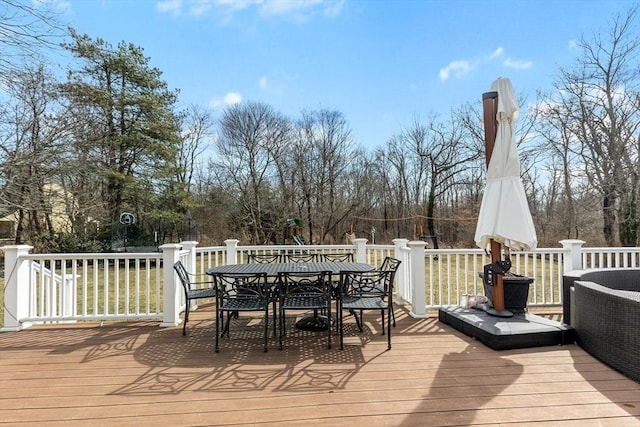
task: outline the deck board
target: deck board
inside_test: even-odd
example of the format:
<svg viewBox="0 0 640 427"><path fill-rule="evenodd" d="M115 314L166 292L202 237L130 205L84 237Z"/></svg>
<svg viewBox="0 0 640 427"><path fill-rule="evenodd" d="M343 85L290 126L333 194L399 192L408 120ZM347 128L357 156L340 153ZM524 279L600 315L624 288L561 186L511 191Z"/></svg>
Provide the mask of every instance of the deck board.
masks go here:
<svg viewBox="0 0 640 427"><path fill-rule="evenodd" d="M352 426L493 426L497 425L574 426L640 426L640 385L591 357L575 344L496 351L438 321L436 312L429 319L412 319L403 308L396 308L397 327L393 331L393 349L386 352L386 337L379 335L379 322L373 314L367 316L367 330L362 334L349 322L344 351L337 350L337 336L332 350L326 349L326 334L293 329L294 318L288 319L289 331L283 351L278 350L277 340L269 339L269 353L262 353L260 321L244 315L233 323L230 338L222 341L220 354L213 351L212 305L204 305L192 314L188 336L181 336L181 327L159 329L158 322L88 323L35 326L24 331L0 333L0 426L54 426L203 425L316 426L348 422ZM556 321L558 314L545 313Z"/></svg>

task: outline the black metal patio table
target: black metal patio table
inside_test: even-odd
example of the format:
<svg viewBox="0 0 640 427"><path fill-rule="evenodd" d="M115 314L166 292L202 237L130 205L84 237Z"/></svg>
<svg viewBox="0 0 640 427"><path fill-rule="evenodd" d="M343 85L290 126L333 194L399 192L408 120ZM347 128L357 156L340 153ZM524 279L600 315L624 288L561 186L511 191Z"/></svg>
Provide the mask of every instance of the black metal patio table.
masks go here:
<svg viewBox="0 0 640 427"><path fill-rule="evenodd" d="M215 267L209 269L205 272L210 275L217 273L265 273L271 277L275 277L282 272L330 272L332 276L339 276L340 272L344 271L355 272L364 272L373 270L376 268L368 263L350 262L305 262L303 263L251 263L233 264ZM299 320L296 324L296 327L303 330L318 331L326 330L329 325L328 319L320 316L310 316Z"/></svg>
<svg viewBox="0 0 640 427"><path fill-rule="evenodd" d="M376 268L368 263L348 262L305 262L303 263L248 263L224 265L208 269L206 273L212 275L216 273L266 273L268 276L275 277L281 272L321 272L326 271L332 274L338 274L343 271L360 272L370 271Z"/></svg>

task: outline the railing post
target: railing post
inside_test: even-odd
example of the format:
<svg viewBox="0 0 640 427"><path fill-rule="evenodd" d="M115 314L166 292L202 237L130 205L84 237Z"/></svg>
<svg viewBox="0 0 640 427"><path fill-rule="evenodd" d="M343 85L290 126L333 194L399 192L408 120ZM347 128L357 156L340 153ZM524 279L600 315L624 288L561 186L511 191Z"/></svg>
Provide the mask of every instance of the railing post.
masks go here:
<svg viewBox="0 0 640 427"><path fill-rule="evenodd" d="M29 316L29 289L31 285L30 280L29 262L21 258L28 253L34 247L26 245L2 246L5 256L4 274L5 278L4 301L4 325L0 330L1 332L18 331L32 326L30 322L23 322L19 319L25 318Z"/></svg>
<svg viewBox="0 0 640 427"><path fill-rule="evenodd" d="M237 264L237 246L240 240L234 239L228 239L223 242L226 244L226 258L225 265L233 265Z"/></svg>
<svg viewBox="0 0 640 427"><path fill-rule="evenodd" d="M366 263L367 262L366 255L367 257L366 248L367 239L365 238L356 238L354 240L356 247L356 262Z"/></svg>
<svg viewBox="0 0 640 427"><path fill-rule="evenodd" d="M394 244L394 257L402 262L396 273L395 280L395 289L396 299L400 299L403 304L406 303L406 298L410 289L410 278L407 274L410 270L410 261L406 250L408 239L401 238L397 238L392 240Z"/></svg>
<svg viewBox="0 0 640 427"><path fill-rule="evenodd" d="M187 255L187 259L185 267L186 267L187 271L194 273L197 271L196 266L196 248L199 242L195 241L184 241L179 243L181 244L183 250L189 251L189 254Z"/></svg>
<svg viewBox="0 0 640 427"><path fill-rule="evenodd" d="M407 239L401 238L397 238L392 240L394 244L394 258L402 260L402 248L406 247L409 240Z"/></svg>
<svg viewBox="0 0 640 427"><path fill-rule="evenodd" d="M406 244L410 249L410 271L412 287L412 293L411 310L410 315L415 318L427 318L426 307L425 278L425 252L426 242L422 241L411 241Z"/></svg>
<svg viewBox="0 0 640 427"><path fill-rule="evenodd" d="M181 304L181 300L179 292L181 288L177 284L176 274L173 266L179 259L179 252L182 248L182 244L164 244L158 248L162 250L163 256L163 322L159 325L162 327L170 327L177 326L181 321L179 316Z"/></svg>
<svg viewBox="0 0 640 427"><path fill-rule="evenodd" d="M564 273L575 270L580 270L583 268L582 263L582 255L581 251L582 247L586 242L581 240L573 239L560 240L559 242L565 250L563 262L564 269Z"/></svg>

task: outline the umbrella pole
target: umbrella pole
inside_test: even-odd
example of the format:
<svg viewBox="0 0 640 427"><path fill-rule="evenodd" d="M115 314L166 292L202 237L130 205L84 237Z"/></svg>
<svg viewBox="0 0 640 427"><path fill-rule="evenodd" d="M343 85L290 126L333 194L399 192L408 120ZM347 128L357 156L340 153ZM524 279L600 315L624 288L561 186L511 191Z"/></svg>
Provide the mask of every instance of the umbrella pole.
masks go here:
<svg viewBox="0 0 640 427"><path fill-rule="evenodd" d="M497 131L497 124L498 92L487 92L483 94L483 117L485 133L486 161L487 169L489 165L495 143ZM504 295L504 283L502 274L494 274L492 278L494 279L492 294L492 300L493 308L487 310L488 313L499 317L512 317L513 313L509 311L505 310ZM493 263L501 260L502 245L493 239L490 239L490 244L491 262Z"/></svg>

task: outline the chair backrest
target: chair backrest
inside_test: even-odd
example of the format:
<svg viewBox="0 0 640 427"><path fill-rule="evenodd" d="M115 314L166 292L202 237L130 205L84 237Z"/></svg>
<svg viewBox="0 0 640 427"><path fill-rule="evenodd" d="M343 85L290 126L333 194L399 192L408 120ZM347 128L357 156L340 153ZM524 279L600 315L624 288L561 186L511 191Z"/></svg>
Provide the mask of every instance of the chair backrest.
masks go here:
<svg viewBox="0 0 640 427"><path fill-rule="evenodd" d="M351 251L346 253L327 253L321 254L322 261L329 262L354 262L354 255Z"/></svg>
<svg viewBox="0 0 640 427"><path fill-rule="evenodd" d="M285 262L298 263L313 262L317 261L317 254L313 253L307 253L309 254L301 253L288 253L283 255L283 261Z"/></svg>
<svg viewBox="0 0 640 427"><path fill-rule="evenodd" d="M264 272L256 273L215 273L213 276L219 299L264 299L268 297L272 285L267 280L267 274Z"/></svg>
<svg viewBox="0 0 640 427"><path fill-rule="evenodd" d="M175 262L173 267L177 274L180 280L185 291L186 292L191 290L191 284L188 273L182 262L180 260L176 262Z"/></svg>
<svg viewBox="0 0 640 427"><path fill-rule="evenodd" d="M322 296L329 297L331 286L329 280L330 272L282 272L278 274L278 288L280 296L290 296L307 297Z"/></svg>
<svg viewBox="0 0 640 427"><path fill-rule="evenodd" d="M387 256L383 261L383 262L380 267L379 270L388 270L396 272L398 268L401 263L401 261L395 258Z"/></svg>
<svg viewBox="0 0 640 427"><path fill-rule="evenodd" d="M282 262L282 258L281 254L278 253L274 254L249 254L248 257L249 263L277 263Z"/></svg>
<svg viewBox="0 0 640 427"><path fill-rule="evenodd" d="M343 296L357 297L359 298L376 297L385 299L389 297L393 291L393 283L395 275L395 271L391 270L374 270L363 272L341 272L341 292Z"/></svg>

